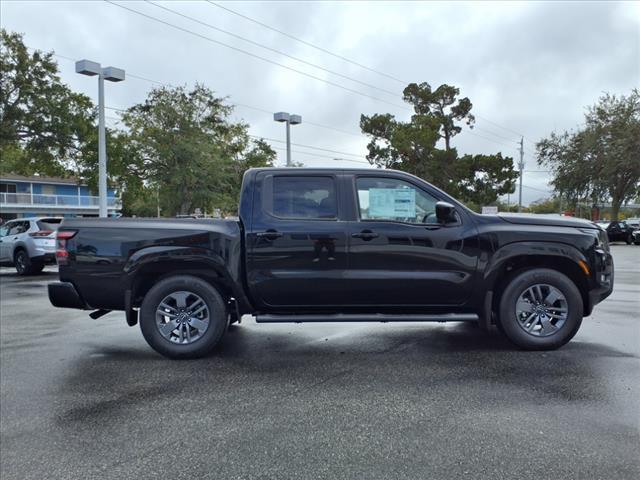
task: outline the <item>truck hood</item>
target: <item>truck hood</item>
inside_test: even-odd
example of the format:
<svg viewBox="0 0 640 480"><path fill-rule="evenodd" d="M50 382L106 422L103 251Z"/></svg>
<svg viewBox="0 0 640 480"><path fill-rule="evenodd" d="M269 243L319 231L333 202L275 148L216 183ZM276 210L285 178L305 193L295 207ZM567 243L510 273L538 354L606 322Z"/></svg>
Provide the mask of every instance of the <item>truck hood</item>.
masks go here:
<svg viewBox="0 0 640 480"><path fill-rule="evenodd" d="M571 217L567 217L551 215L523 214L497 214L498 217L507 222L514 224L539 225L546 226L557 226L566 227L585 228L598 229L599 227L592 222L582 219Z"/></svg>

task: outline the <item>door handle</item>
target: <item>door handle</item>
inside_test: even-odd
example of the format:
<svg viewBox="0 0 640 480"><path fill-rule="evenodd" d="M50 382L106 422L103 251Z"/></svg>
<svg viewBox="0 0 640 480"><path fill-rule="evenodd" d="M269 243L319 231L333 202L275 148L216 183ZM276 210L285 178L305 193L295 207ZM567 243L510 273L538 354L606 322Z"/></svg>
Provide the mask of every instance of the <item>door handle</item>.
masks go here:
<svg viewBox="0 0 640 480"><path fill-rule="evenodd" d="M275 231L276 230L268 230L264 232L259 232L255 235L259 238L263 238L269 240L274 240L283 236L283 233Z"/></svg>
<svg viewBox="0 0 640 480"><path fill-rule="evenodd" d="M364 230L361 232L352 234L353 239L354 238L359 238L365 241L368 241L378 237L379 235L369 230Z"/></svg>

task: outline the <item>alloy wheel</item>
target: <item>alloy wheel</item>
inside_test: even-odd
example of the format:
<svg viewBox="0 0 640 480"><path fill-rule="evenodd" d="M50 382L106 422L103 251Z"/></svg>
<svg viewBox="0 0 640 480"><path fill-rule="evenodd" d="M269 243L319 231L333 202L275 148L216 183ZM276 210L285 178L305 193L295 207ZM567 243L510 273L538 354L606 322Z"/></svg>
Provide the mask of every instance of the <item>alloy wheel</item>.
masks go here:
<svg viewBox="0 0 640 480"><path fill-rule="evenodd" d="M568 315L568 302L562 292L554 286L546 284L534 284L523 291L517 300L515 309L517 322L524 331L529 334L538 337L547 337L553 335L559 331L567 321Z"/></svg>
<svg viewBox="0 0 640 480"><path fill-rule="evenodd" d="M159 304L156 311L156 325L160 333L164 338L173 343L184 344L190 344L196 341L202 337L209 327L210 321L210 314L208 306L200 296L190 291L176 291L166 296Z"/></svg>
<svg viewBox="0 0 640 480"><path fill-rule="evenodd" d="M16 269L19 273L23 273L26 270L27 266L27 261L25 252L21 251L20 251L16 254L15 263Z"/></svg>

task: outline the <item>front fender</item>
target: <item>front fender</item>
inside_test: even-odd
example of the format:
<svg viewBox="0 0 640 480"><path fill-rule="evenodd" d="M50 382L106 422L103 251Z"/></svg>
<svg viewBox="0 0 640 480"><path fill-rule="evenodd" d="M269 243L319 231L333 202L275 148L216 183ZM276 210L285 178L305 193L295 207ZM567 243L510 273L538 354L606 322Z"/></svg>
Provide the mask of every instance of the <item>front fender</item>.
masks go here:
<svg viewBox="0 0 640 480"><path fill-rule="evenodd" d="M575 267L582 270L580 262L590 265L584 253L577 248L571 245L561 243L549 242L537 242L518 242L505 245L498 249L492 256L488 263L484 272L484 279L485 285L494 285L505 266L508 262L519 257L544 257L548 259L561 258L564 260L568 259L575 264Z"/></svg>

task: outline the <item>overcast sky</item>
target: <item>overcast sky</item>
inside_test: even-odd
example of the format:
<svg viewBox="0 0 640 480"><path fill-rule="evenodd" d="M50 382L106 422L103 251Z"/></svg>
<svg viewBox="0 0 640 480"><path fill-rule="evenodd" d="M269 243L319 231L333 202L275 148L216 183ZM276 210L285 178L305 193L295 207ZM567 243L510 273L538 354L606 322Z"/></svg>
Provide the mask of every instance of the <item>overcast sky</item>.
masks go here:
<svg viewBox="0 0 640 480"><path fill-rule="evenodd" d="M517 158L517 143L523 134L526 166L523 195L526 203L549 195L548 176L535 164L534 143L554 130L570 129L582 122L584 107L594 103L602 92L626 94L640 85L640 3L592 2L403 3L392 2L216 2L225 7L401 81L361 68L203 1L156 3L203 22L196 22L144 2L118 2L124 6L208 38L203 38L102 1L1 1L0 12L2 28L24 33L26 45L75 59L85 58L125 69L129 75L125 83L107 83L106 104L121 109L143 101L154 84L133 75L164 83L190 86L200 81L238 105L233 117L248 122L252 134L284 141L284 126L274 122L269 112L282 110L303 115L303 124L292 128L292 142L344 153L333 153L294 145L294 160L309 166L366 166L366 138L358 132L360 114L390 113L407 120L411 113L400 99L405 83L427 81L434 87L444 83L454 85L472 101L478 128L464 131L452 141L460 153L500 153ZM73 61L58 57L62 79L74 89L97 99L97 80L75 74ZM364 85L259 47L266 46L369 85ZM313 76L318 80L213 42L220 42ZM251 44L202 24L206 23L257 43ZM111 126L117 121L117 111L107 110ZM280 164L285 162L284 150L277 150ZM283 143L271 142L274 147L283 148Z"/></svg>

